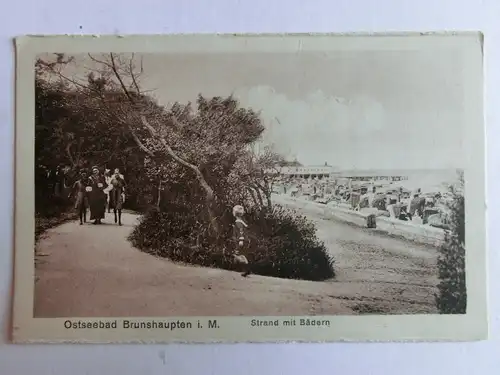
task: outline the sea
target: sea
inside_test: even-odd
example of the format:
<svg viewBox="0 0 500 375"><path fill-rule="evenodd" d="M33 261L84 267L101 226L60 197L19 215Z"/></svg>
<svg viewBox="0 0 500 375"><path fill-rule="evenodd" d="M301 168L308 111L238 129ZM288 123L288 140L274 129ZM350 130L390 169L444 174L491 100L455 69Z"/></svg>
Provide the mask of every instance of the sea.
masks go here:
<svg viewBox="0 0 500 375"><path fill-rule="evenodd" d="M446 189L451 185L457 185L460 181L460 175L463 174L463 170L452 169L443 169L439 170L407 170L403 175L408 177L408 180L402 182L409 189L421 188L423 190L428 190L434 188L441 190Z"/></svg>
<svg viewBox="0 0 500 375"><path fill-rule="evenodd" d="M425 191L435 190L440 191L446 190L451 185L455 185L460 183L460 175L463 175L463 169L406 169L394 170L382 169L378 170L372 169L371 170L361 171L359 170L351 171L353 175L361 175L365 174L373 176L404 176L408 178L406 180L394 182L394 184L399 185L411 190L414 190L419 188ZM349 171L341 171L342 174L349 174Z"/></svg>

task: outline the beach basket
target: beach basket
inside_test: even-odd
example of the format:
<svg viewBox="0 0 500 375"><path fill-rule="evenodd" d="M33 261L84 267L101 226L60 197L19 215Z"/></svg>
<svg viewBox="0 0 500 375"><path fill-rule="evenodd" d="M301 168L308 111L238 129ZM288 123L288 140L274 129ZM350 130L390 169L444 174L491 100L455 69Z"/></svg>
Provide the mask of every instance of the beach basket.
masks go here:
<svg viewBox="0 0 500 375"><path fill-rule="evenodd" d="M369 214L367 217L367 228L372 228L372 229L376 228L376 215L374 214Z"/></svg>

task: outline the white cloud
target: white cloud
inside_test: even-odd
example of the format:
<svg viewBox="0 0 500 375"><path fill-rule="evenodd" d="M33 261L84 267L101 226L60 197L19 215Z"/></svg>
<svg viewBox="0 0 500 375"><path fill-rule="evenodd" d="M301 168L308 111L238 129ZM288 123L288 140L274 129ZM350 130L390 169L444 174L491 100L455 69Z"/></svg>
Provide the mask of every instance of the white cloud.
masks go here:
<svg viewBox="0 0 500 375"><path fill-rule="evenodd" d="M263 135L263 142L267 144L274 144L277 150L290 157L297 156L300 161L309 164L321 164L327 161L333 164L352 164L356 158L353 154L375 133L379 133L384 131L386 120L385 110L381 104L367 97L343 98L328 96L319 90L307 94L305 100L295 100L277 92L273 88L266 86L260 86L248 89L241 89L235 92L235 96L241 101L242 106L261 111L261 116L265 123L267 129Z"/></svg>

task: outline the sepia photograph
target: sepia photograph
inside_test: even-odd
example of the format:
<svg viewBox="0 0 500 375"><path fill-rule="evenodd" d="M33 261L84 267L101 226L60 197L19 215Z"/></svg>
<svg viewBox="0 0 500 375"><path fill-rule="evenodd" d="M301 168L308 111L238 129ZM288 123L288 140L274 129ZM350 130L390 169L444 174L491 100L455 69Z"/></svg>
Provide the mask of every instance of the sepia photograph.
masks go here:
<svg viewBox="0 0 500 375"><path fill-rule="evenodd" d="M13 335L21 341L243 341L403 339L477 339L487 337L484 163L482 104L482 40L477 32L459 35L357 36L310 35L274 36L70 37L23 38L18 40L16 210L16 267Z"/></svg>

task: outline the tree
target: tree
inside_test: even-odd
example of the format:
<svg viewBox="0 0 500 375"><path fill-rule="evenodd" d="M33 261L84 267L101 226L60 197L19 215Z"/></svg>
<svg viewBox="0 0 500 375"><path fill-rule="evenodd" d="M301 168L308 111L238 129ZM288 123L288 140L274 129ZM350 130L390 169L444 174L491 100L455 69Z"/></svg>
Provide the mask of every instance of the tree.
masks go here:
<svg viewBox="0 0 500 375"><path fill-rule="evenodd" d="M98 70L101 75L97 81L92 75L86 85L63 76L61 72L54 69L52 71L89 93L93 94L94 104L96 99L101 109L98 114L107 113L113 116L128 132L137 145L148 157L146 164L153 167L158 174L158 185L164 180L166 170L171 174L173 165L184 168L182 173L196 181L204 194L205 206L212 230L216 235L220 232L218 220L220 209L217 204L218 194L217 188L221 186L245 147L259 138L264 128L257 113L238 107L237 101L233 97L225 98L216 97L209 100L200 95L197 102L197 110L193 111L190 104L186 105L176 103L169 111L161 107L140 88L139 77L133 55L127 60L124 56L111 53L101 60L89 54L92 60L100 66ZM112 104L102 92L106 88L116 94L117 100Z"/></svg>
<svg viewBox="0 0 500 375"><path fill-rule="evenodd" d="M130 133L126 131L117 115L122 113L127 102L123 97L123 93L101 76L97 76L92 72L85 77L85 81L78 82L63 75L64 68L73 60L58 53L55 59L45 61L39 58L36 63L35 92L35 154L37 169L37 203L49 206L48 197L43 187L47 169L53 169L57 165L69 166L68 176L70 180L83 168L88 168L94 164L110 168L118 167L127 174L131 185L126 203L130 207L140 205L140 194L136 194L134 187L140 185L143 181L134 184L134 179L141 178L140 170L144 163L144 155L137 152L138 148Z"/></svg>
<svg viewBox="0 0 500 375"><path fill-rule="evenodd" d="M459 185L450 186L450 192L453 198L449 204L450 215L449 220L451 228L446 234L445 242L441 248L438 263L439 276L440 282L438 286L438 293L436 296L436 303L439 310L442 314L465 314L467 306L466 272L465 257L465 203L463 190L464 186L464 181L463 172L459 172Z"/></svg>
<svg viewBox="0 0 500 375"><path fill-rule="evenodd" d="M97 95L112 103L118 101L121 93L107 89L105 81L101 78L95 78L92 73L87 76L87 86L79 85L71 85L71 80L61 79L55 82L51 76L53 72L59 72L59 68L65 66L71 62L71 58L65 59L64 55L58 54L56 62L47 62L40 59L36 62L37 72L35 81L37 104L37 129L36 136L46 138L36 143L40 150L45 152L42 157L46 162L54 159L74 169L82 167L85 162L90 163L97 161L105 164L117 156L119 150L121 154L131 146L126 134L119 128L114 120L105 115L109 112L102 112L100 102L95 99ZM46 100L47 95L59 96L59 104L55 106ZM59 111L51 115L50 113L55 107ZM50 149L46 147L47 143L51 145Z"/></svg>
<svg viewBox="0 0 500 375"><path fill-rule="evenodd" d="M130 167L127 177L128 191L147 198L148 203L154 205L157 209L146 211L130 238L134 245L142 250L185 262L229 268L223 250L229 242L232 222L231 207L248 201L247 219L260 235L255 257L261 262L261 273L283 277L322 279L333 277L333 262L324 245L315 238L315 227L305 219L271 205L271 194L276 175L267 171L279 167L282 158L269 147L258 153L252 148L260 139L264 127L258 113L249 108L242 108L233 96L208 98L200 94L194 104L175 103L168 108L160 105L140 85L142 67L133 54L128 56L110 53L103 57L89 56L96 66L83 80L66 76L61 63L45 63L45 73L57 79L63 90L71 120L66 119L56 126L60 131L56 140L58 152L72 165L81 160L97 163L116 162L125 154L121 162ZM93 141L85 147L78 147L78 139L87 142L87 137Z"/></svg>
<svg viewBox="0 0 500 375"><path fill-rule="evenodd" d="M260 209L265 207L272 208L272 201L271 197L274 185L280 176L281 165L284 159L282 155L275 151L272 146L267 145L260 152L254 148L247 151L241 156L233 171L232 179L232 183L240 193L239 200L244 203L251 204Z"/></svg>

